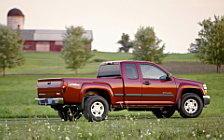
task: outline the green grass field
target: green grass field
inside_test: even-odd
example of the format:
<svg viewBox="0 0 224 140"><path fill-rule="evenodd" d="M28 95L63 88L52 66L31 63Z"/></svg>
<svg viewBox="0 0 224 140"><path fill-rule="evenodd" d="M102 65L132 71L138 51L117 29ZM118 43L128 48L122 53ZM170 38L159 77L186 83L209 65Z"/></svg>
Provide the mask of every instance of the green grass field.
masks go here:
<svg viewBox="0 0 224 140"><path fill-rule="evenodd" d="M123 119L121 120L117 119L100 122L96 122L90 123L86 121L82 120L75 122L49 122L48 120L44 121L33 121L31 120L25 123L23 122L5 122L0 124L0 139L4 139L9 140L13 139L40 140L46 140L55 139L62 140L74 140L78 139L83 140L91 139L96 140L136 140L140 139L167 140L180 139L195 140L202 139L200 140L209 139L224 139L224 118L207 118L185 119L178 118L170 119L137 119L129 118L127 119Z"/></svg>
<svg viewBox="0 0 224 140"><path fill-rule="evenodd" d="M0 107L0 118L14 118L45 117L57 117L57 113L49 107L41 106L36 105L34 99L36 96L36 87L37 79L41 78L74 77L96 77L92 75L90 76L79 75L81 76L63 75L59 75L55 76L8 76L0 78L0 100L1 98ZM220 74L181 74L175 75L176 77L196 80L204 82L208 85L209 90L209 94L212 99L212 104L207 108L205 108L201 116L224 116L224 94L223 96L224 90L223 86L224 80L224 73ZM124 111L125 112L114 112L109 115L114 116L118 116L123 115L128 113ZM145 115L145 112L142 114Z"/></svg>
<svg viewBox="0 0 224 140"><path fill-rule="evenodd" d="M74 74L76 73L72 70L64 68L66 67L66 66L63 59L61 58L61 54L59 53L51 53L31 52L24 52L25 61L25 65L15 68L6 70L6 74ZM78 73L93 73L97 72L98 68L98 64L102 63L97 61L103 61L124 60L131 60L133 56L129 53L122 53L102 52L93 52L94 56L86 66L78 70ZM198 62L198 60L195 56L194 54L168 54L166 58L165 56L164 62Z"/></svg>
<svg viewBox="0 0 224 140"><path fill-rule="evenodd" d="M47 106L40 106L35 103L34 98L37 97L36 88L37 79L42 78L75 77L79 77L83 78L90 77L96 77L93 75L73 75L74 72L65 68L65 64L59 53L46 53L24 52L26 60L25 65L14 69L7 70L6 74L18 74L16 75L8 75L5 77L0 77L0 139L30 139L34 140L45 139L57 139L62 140L85 139L115 139L119 140L124 139L134 140L139 139L162 139L166 140L179 139L224 139L224 89L223 85L224 81L224 73L216 74L217 73L203 74L174 74L175 77L195 80L205 82L208 87L208 93L211 97L211 104L203 110L202 114L198 118L192 119L182 119L177 112L169 119L156 119L151 112L130 112L126 111L110 112L108 116L108 120L101 122L96 122L90 123L83 118L75 122L63 122L57 121L55 122L49 121L53 118L58 119L57 112ZM93 52L96 53L95 54L90 63L79 71L79 73L89 73L96 72L100 62L96 61L125 60L131 60L131 54ZM199 62L193 54L170 54L165 58L164 62ZM28 74L61 74L69 74L67 75L25 75ZM26 122L11 122L5 120L25 120L29 120ZM37 119L42 119L39 121L34 121Z"/></svg>

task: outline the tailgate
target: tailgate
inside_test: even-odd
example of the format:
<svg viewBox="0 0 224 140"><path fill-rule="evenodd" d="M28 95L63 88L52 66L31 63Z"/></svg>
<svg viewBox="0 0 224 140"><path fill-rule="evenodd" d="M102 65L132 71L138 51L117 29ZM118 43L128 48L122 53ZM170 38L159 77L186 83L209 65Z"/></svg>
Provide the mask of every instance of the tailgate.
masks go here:
<svg viewBox="0 0 224 140"><path fill-rule="evenodd" d="M63 79L39 79L37 85L37 90L39 99L40 98L49 98L62 97L63 94L65 89L63 88L65 88Z"/></svg>

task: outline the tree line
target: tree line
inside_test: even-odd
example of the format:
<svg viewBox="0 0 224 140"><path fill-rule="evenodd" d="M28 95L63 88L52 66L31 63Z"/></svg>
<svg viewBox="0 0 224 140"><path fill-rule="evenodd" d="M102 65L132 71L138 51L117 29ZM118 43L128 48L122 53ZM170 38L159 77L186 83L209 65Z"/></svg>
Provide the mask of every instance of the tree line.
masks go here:
<svg viewBox="0 0 224 140"><path fill-rule="evenodd" d="M198 38L196 38L194 42L190 44L188 51L191 53L195 53L202 63L213 64L217 66L217 72L220 72L221 66L224 62L224 17L214 16L214 21L210 18L206 19L199 23L201 29L198 33ZM156 35L154 31L153 27L147 26L149 27L140 27L137 31L134 36L134 40L130 40L130 38L128 34L123 33L120 40L116 43L122 44L118 51L122 52L123 51L127 53L132 47L133 51L133 60L151 61L157 63L162 63L163 58L166 56L164 53L165 44ZM66 64L67 68L75 70L77 72L78 69L86 65L90 58L93 56L91 52L87 47L88 44L92 42L92 39L83 38L84 28L80 26L74 27L72 26L67 28L64 40L64 46L61 54ZM23 39L19 36L19 30L15 31L11 30L10 28L0 24L0 72L1 70L4 76L6 68L13 68L20 65L24 64L24 58L22 54Z"/></svg>

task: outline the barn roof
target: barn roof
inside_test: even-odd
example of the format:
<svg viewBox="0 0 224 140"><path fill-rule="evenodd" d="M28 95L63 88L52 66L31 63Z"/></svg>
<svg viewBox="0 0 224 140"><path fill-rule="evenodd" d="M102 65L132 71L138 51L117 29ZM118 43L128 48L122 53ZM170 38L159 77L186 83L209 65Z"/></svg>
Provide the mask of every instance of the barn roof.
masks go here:
<svg viewBox="0 0 224 140"><path fill-rule="evenodd" d="M22 36L24 40L43 41L63 41L65 36L66 30L41 30L37 29L37 30L24 29L20 31L20 35ZM85 30L85 33L83 35L84 38L91 39L93 38L92 31L90 30Z"/></svg>

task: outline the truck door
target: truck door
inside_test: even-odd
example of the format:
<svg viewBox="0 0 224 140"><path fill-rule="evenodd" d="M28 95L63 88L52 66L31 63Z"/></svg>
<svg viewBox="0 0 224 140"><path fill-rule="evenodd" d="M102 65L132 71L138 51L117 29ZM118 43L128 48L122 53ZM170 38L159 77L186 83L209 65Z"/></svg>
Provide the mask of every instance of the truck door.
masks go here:
<svg viewBox="0 0 224 140"><path fill-rule="evenodd" d="M140 64L140 68L142 75L141 77L142 89L141 88L142 96L141 98L143 103L144 102L146 104L172 104L174 103L177 91L176 85L174 80L172 77L168 79L167 78L167 73L155 65L145 64Z"/></svg>
<svg viewBox="0 0 224 140"><path fill-rule="evenodd" d="M139 73L137 69L136 64L132 63L123 63L122 68L123 72L124 88L124 100L126 105L139 104L141 99L141 83L140 78L138 73Z"/></svg>

